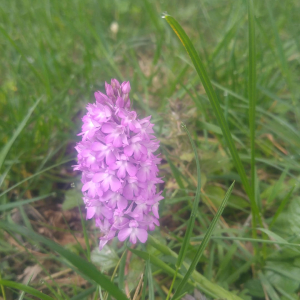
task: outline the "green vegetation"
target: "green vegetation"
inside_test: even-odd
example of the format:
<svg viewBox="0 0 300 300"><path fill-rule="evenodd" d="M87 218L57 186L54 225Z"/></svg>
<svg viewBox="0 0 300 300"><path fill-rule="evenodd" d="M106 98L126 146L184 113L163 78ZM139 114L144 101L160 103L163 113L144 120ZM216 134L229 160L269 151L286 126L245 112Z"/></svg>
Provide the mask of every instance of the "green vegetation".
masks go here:
<svg viewBox="0 0 300 300"><path fill-rule="evenodd" d="M179 299L187 293L199 298L199 292L208 299L299 299L300 293L300 106L299 102L300 32L299 21L300 5L298 1L174 0L170 1L88 0L61 1L55 0L13 0L0 2L0 44L1 48L0 101L1 120L0 125L0 298L5 300L18 299L127 299ZM85 221L85 209L81 206L80 177L71 167L76 161L75 146L86 104L93 101L93 91L104 90L104 83L112 78L131 81L131 99L140 116L151 115L161 146L162 157L161 174L164 178L164 199L160 206L161 226L152 233L147 243L132 248L129 243L123 245L115 240L100 252L97 247L99 235L92 222Z"/></svg>

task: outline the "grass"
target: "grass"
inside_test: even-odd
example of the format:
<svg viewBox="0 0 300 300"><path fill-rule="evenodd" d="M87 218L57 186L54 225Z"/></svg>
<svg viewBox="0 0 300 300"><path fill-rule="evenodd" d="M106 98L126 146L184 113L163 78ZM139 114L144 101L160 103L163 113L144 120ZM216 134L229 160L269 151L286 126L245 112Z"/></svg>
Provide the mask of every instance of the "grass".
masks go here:
<svg viewBox="0 0 300 300"><path fill-rule="evenodd" d="M204 1L171 1L87 0L83 1L13 0L0 3L0 43L1 47L0 102L1 119L0 126L0 209L1 215L0 264L0 297L5 300L14 299L96 299L100 298L165 299L199 291L209 299L247 299L298 299L300 294L299 183L300 166L299 161L300 134L299 121L299 61L300 45L298 19L300 8L298 1ZM151 234L148 242L133 249L114 240L102 253L97 251L98 234L92 223L84 220L84 208L77 207L80 196L80 179L72 169L76 155L74 149L86 104L92 101L94 90L104 90L104 82L111 79L130 80L132 88L131 99L140 116L152 115L156 133L160 140L163 162L160 169L165 181L164 189L165 199L160 207L161 227ZM233 180L236 182L226 207L198 260L197 251ZM166 20L161 18L164 13L187 37L183 42L188 46L192 60ZM194 153L187 135L180 126L183 121L186 125L199 157L201 175L199 179ZM202 201L194 208L196 190ZM187 225L191 212L195 220L192 227ZM191 229L191 238L184 239L187 228ZM112 31L112 22L118 22L118 31ZM66 198L69 203L61 209Z"/></svg>

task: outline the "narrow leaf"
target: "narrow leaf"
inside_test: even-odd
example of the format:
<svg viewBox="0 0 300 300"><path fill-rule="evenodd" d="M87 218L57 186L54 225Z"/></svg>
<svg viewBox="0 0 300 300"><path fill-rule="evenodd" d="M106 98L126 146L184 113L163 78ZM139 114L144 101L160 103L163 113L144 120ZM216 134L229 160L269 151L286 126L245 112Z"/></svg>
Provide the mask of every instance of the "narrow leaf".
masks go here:
<svg viewBox="0 0 300 300"><path fill-rule="evenodd" d="M234 181L228 190L223 200L221 205L218 210L209 227L202 242L199 247L195 256L189 268L184 277L177 288L173 296L173 299L176 299L176 297L179 297L182 292L182 290L194 271L198 262L202 255L208 243L218 221L222 213L231 194L232 190L234 186Z"/></svg>
<svg viewBox="0 0 300 300"><path fill-rule="evenodd" d="M4 280L0 280L0 284L4 286L6 286L20 290L37 297L38 298L42 300L54 300L52 297L48 296L37 290L29 286L19 283L11 281Z"/></svg>
<svg viewBox="0 0 300 300"><path fill-rule="evenodd" d="M27 114L20 124L19 125L10 139L5 145L2 149L0 153L0 170L8 153L14 142L22 131L26 125L31 115L41 100L41 98L39 98L29 110Z"/></svg>
<svg viewBox="0 0 300 300"><path fill-rule="evenodd" d="M14 202L4 204L0 205L0 211L3 211L15 208L15 207L19 207L23 205L35 202L46 198L54 195L54 193L50 193L50 194L43 195L41 196L26 200L22 200Z"/></svg>
<svg viewBox="0 0 300 300"><path fill-rule="evenodd" d="M152 273L151 268L151 264L149 258L146 262L147 273L148 281L148 286L149 300L154 300L155 298L154 288L153 281Z"/></svg>
<svg viewBox="0 0 300 300"><path fill-rule="evenodd" d="M188 136L194 152L196 162L197 174L197 186L195 198L192 209L186 232L183 240L177 260L176 266L179 270L181 266L185 256L187 249L189 245L197 213L200 199L201 187L201 179L200 164L197 149L188 129L187 129L185 124L182 124L181 126Z"/></svg>
<svg viewBox="0 0 300 300"><path fill-rule="evenodd" d="M229 129L228 125L222 112L220 104L216 94L213 88L204 65L196 51L191 41L183 29L180 25L172 16L166 15L165 18L173 30L177 35L189 55L196 70L202 83L213 109L215 115L217 119L226 141L236 168L237 169L246 192L254 204L254 200L252 196L250 186L246 174L245 170L243 166L240 158Z"/></svg>
<svg viewBox="0 0 300 300"><path fill-rule="evenodd" d="M293 186L282 201L281 202L281 203L278 208L275 214L272 219L271 224L270 222L269 228L271 228L274 224L280 214L283 210L290 198L295 188L295 186Z"/></svg>
<svg viewBox="0 0 300 300"><path fill-rule="evenodd" d="M18 186L31 179L47 171L63 164L73 160L73 157L72 159L68 159L53 165L42 170L22 180L16 184L12 186L0 194L0 197L4 195Z"/></svg>
<svg viewBox="0 0 300 300"><path fill-rule="evenodd" d="M248 17L249 27L248 25L249 33L248 31L249 39L249 69L248 84L249 106L249 120L250 134L251 156L251 182L252 194L255 195L255 123L256 101L256 60L255 37L255 30L254 13L253 0L248 0Z"/></svg>
<svg viewBox="0 0 300 300"><path fill-rule="evenodd" d="M271 300L280 300L280 298L276 292L274 288L269 281L265 275L260 271L259 270L258 274L262 284L265 288L265 289Z"/></svg>

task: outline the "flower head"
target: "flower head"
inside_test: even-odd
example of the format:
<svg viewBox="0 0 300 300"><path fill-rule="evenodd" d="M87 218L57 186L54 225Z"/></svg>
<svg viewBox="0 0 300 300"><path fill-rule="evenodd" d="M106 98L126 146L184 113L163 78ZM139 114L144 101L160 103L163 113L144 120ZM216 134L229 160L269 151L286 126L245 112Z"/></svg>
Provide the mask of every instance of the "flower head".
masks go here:
<svg viewBox="0 0 300 300"><path fill-rule="evenodd" d="M145 243L148 236L147 230L154 230L155 226L159 226L158 204L163 198L160 192L156 193L156 185L163 182L158 176L158 165L161 159L156 155L152 154L159 148L159 141L154 137L153 125L150 121L151 116L139 120L136 112L130 110L130 103L129 94L131 87L129 82L119 83L116 79L112 79L111 84L105 83L106 95L99 91L95 93L96 102L87 106L87 114L82 118L83 124L81 134L83 140L76 145L78 164L73 169L82 171L83 198L87 211L87 219L94 219L102 234L99 246L101 250L107 242L117 236L120 241L128 239L134 244L138 241Z"/></svg>

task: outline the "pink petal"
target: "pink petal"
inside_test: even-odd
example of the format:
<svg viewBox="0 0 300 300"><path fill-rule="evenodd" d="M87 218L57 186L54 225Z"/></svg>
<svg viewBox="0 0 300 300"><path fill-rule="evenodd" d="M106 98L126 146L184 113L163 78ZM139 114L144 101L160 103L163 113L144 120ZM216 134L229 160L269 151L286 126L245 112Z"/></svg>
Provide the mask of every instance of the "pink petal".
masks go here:
<svg viewBox="0 0 300 300"><path fill-rule="evenodd" d="M110 179L108 176L107 178L106 178L102 181L101 185L103 192L105 192L109 189Z"/></svg>
<svg viewBox="0 0 300 300"><path fill-rule="evenodd" d="M137 240L136 236L135 229L134 229L130 236L130 241L131 243L136 244Z"/></svg>
<svg viewBox="0 0 300 300"><path fill-rule="evenodd" d="M159 218L158 208L158 204L160 203L157 203L153 205L152 208L153 215L157 218Z"/></svg>
<svg viewBox="0 0 300 300"><path fill-rule="evenodd" d="M137 173L136 177L137 177L139 181L144 182L146 182L146 177L147 179L145 168L140 168L138 172Z"/></svg>
<svg viewBox="0 0 300 300"><path fill-rule="evenodd" d="M105 115L108 117L110 117L112 113L111 112L110 108L109 107L105 105L104 108Z"/></svg>
<svg viewBox="0 0 300 300"><path fill-rule="evenodd" d="M115 163L116 159L116 158L113 152L112 151L108 151L106 155L106 163L107 165L111 165L111 164Z"/></svg>
<svg viewBox="0 0 300 300"><path fill-rule="evenodd" d="M140 241L140 242L145 243L147 240L148 234L146 230L141 228L136 228L135 231L136 235Z"/></svg>
<svg viewBox="0 0 300 300"><path fill-rule="evenodd" d="M128 145L128 142L127 137L124 133L121 137L122 137L122 142L124 145Z"/></svg>
<svg viewBox="0 0 300 300"><path fill-rule="evenodd" d="M147 154L147 149L144 145L140 144L141 146L140 150L143 154Z"/></svg>
<svg viewBox="0 0 300 300"><path fill-rule="evenodd" d="M93 177L93 182L100 182L104 180L106 177L107 179L108 174L106 173L96 173Z"/></svg>
<svg viewBox="0 0 300 300"><path fill-rule="evenodd" d="M131 228L126 228L121 230L120 230L118 234L118 239L121 241L123 241L128 238L129 235L131 234L132 230Z"/></svg>
<svg viewBox="0 0 300 300"><path fill-rule="evenodd" d="M130 156L132 156L133 152L133 148L132 144L129 145L124 148L124 154L129 157Z"/></svg>
<svg viewBox="0 0 300 300"><path fill-rule="evenodd" d="M91 145L91 149L94 151L101 151L105 149L106 147L105 145L99 142L95 142Z"/></svg>
<svg viewBox="0 0 300 300"><path fill-rule="evenodd" d="M99 250L100 252L107 243L109 241L106 239L101 239L99 245Z"/></svg>
<svg viewBox="0 0 300 300"><path fill-rule="evenodd" d="M114 96L114 92L112 86L106 82L105 83L106 94L110 97L113 97Z"/></svg>
<svg viewBox="0 0 300 300"><path fill-rule="evenodd" d="M82 188L82 192L87 191L88 190L90 186L90 182L86 182L83 186Z"/></svg>
<svg viewBox="0 0 300 300"><path fill-rule="evenodd" d="M117 173L117 175L119 178L123 178L127 175L126 174L125 166L121 165Z"/></svg>
<svg viewBox="0 0 300 300"><path fill-rule="evenodd" d="M128 162L126 166L126 170L130 176L135 176L137 172L137 169L134 165L134 164Z"/></svg>
<svg viewBox="0 0 300 300"><path fill-rule="evenodd" d="M109 165L109 169L111 170L115 170L119 168L119 165L117 163L113 163Z"/></svg>
<svg viewBox="0 0 300 300"><path fill-rule="evenodd" d="M122 92L125 94L128 94L130 91L131 90L130 83L128 80L127 82L123 82L121 85Z"/></svg>
<svg viewBox="0 0 300 300"><path fill-rule="evenodd" d="M110 185L112 191L116 191L121 188L122 185L121 184L119 180L118 180L116 176L111 176Z"/></svg>
<svg viewBox="0 0 300 300"><path fill-rule="evenodd" d="M96 191L99 197L102 197L103 193L102 189L100 186L96 188Z"/></svg>
<svg viewBox="0 0 300 300"><path fill-rule="evenodd" d="M132 200L133 196L133 188L131 184L127 184L123 190L123 194L128 200Z"/></svg>
<svg viewBox="0 0 300 300"><path fill-rule="evenodd" d="M124 102L123 98L119 97L118 98L116 102L116 105L121 108L125 107L124 106Z"/></svg>
<svg viewBox="0 0 300 300"><path fill-rule="evenodd" d="M118 209L123 210L127 207L128 201L123 197L121 195L117 203Z"/></svg>
<svg viewBox="0 0 300 300"><path fill-rule="evenodd" d="M113 142L113 146L116 147L121 147L122 145L122 139L121 135L120 135L116 137Z"/></svg>
<svg viewBox="0 0 300 300"><path fill-rule="evenodd" d="M107 123L103 124L101 129L102 131L102 132L106 133L110 133L115 129L116 125L112 123Z"/></svg>
<svg viewBox="0 0 300 300"><path fill-rule="evenodd" d="M133 188L134 194L136 197L139 196L140 192L138 186L137 185L133 185Z"/></svg>
<svg viewBox="0 0 300 300"><path fill-rule="evenodd" d="M86 218L87 220L93 218L94 214L95 216L96 211L96 207L87 207L86 210L87 208Z"/></svg>

